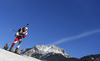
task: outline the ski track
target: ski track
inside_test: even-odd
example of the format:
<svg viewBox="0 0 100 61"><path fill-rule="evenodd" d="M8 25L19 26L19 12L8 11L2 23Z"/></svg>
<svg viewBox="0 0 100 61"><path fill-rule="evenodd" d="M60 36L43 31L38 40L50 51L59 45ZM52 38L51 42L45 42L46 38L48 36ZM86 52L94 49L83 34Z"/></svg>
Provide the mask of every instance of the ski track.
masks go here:
<svg viewBox="0 0 100 61"><path fill-rule="evenodd" d="M36 58L24 56L19 55L5 50L1 49L0 50L0 61L42 61L37 59Z"/></svg>

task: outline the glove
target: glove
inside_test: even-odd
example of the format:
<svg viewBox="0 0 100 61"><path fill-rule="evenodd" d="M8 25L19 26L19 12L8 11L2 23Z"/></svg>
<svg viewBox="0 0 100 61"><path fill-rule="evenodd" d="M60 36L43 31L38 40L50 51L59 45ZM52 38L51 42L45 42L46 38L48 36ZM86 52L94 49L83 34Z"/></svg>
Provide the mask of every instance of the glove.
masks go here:
<svg viewBox="0 0 100 61"><path fill-rule="evenodd" d="M25 38L27 36L25 35L22 37Z"/></svg>

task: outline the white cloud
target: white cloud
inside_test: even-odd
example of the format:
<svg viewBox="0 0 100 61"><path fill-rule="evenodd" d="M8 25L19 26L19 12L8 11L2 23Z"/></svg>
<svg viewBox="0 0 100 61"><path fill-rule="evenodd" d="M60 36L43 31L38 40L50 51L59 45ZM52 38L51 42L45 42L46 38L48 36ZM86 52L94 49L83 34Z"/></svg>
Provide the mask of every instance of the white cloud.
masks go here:
<svg viewBox="0 0 100 61"><path fill-rule="evenodd" d="M100 31L100 29L96 30L95 30L87 32L77 35L70 37L62 39L52 43L46 45L56 45L61 44L61 43L70 41L81 38L87 36L97 33L99 33Z"/></svg>

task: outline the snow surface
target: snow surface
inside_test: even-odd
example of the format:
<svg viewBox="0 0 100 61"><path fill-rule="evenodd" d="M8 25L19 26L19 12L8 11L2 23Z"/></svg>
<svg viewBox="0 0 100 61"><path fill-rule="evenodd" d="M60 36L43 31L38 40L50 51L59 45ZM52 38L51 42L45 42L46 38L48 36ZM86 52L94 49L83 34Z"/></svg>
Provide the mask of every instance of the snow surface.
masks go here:
<svg viewBox="0 0 100 61"><path fill-rule="evenodd" d="M42 61L37 59L36 58L24 56L19 55L5 50L1 49L0 50L0 61Z"/></svg>

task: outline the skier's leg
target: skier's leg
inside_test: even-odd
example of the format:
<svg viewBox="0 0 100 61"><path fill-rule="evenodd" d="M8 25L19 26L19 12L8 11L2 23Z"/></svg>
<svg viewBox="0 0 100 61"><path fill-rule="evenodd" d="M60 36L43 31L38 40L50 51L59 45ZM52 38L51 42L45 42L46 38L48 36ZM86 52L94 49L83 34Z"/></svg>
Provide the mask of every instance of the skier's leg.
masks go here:
<svg viewBox="0 0 100 61"><path fill-rule="evenodd" d="M13 46L17 43L18 39L19 38L15 38L15 40L12 44L9 51L12 51Z"/></svg>
<svg viewBox="0 0 100 61"><path fill-rule="evenodd" d="M15 38L15 40L12 45L11 47L12 47L17 43L18 39L19 38Z"/></svg>
<svg viewBox="0 0 100 61"><path fill-rule="evenodd" d="M18 45L16 49L18 49L19 48L22 41L19 41Z"/></svg>
<svg viewBox="0 0 100 61"><path fill-rule="evenodd" d="M20 37L18 38L19 42L17 48L19 48L22 41L22 37Z"/></svg>
<svg viewBox="0 0 100 61"><path fill-rule="evenodd" d="M16 54L18 49L19 48L22 41L22 37L20 37L18 38L19 42L18 45L15 51Z"/></svg>

